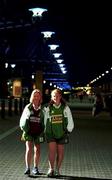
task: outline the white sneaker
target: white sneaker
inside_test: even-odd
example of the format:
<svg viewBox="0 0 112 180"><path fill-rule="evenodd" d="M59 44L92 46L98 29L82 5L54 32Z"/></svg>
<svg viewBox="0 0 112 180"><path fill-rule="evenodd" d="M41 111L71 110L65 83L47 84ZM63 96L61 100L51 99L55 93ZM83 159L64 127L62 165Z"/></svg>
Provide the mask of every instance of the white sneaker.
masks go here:
<svg viewBox="0 0 112 180"><path fill-rule="evenodd" d="M60 173L58 169L56 169L55 172L55 176L60 176Z"/></svg>
<svg viewBox="0 0 112 180"><path fill-rule="evenodd" d="M54 170L53 169L49 169L47 175L49 177L54 177Z"/></svg>

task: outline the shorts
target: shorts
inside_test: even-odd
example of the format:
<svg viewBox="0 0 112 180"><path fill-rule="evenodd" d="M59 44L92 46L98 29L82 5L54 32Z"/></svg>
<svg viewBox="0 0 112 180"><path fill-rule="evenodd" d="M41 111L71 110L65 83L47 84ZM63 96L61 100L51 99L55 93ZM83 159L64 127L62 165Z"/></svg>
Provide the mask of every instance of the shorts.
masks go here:
<svg viewBox="0 0 112 180"><path fill-rule="evenodd" d="M62 137L63 138L57 139L53 137L47 137L46 135L46 139L47 143L54 142L56 142L58 144L68 144L69 142L69 136L70 135L66 134Z"/></svg>
<svg viewBox="0 0 112 180"><path fill-rule="evenodd" d="M35 143L33 144L39 144L44 142L45 140L45 139L43 134L38 136L38 135L33 136L28 134L28 133L23 132L22 136L21 137L21 141L31 141Z"/></svg>

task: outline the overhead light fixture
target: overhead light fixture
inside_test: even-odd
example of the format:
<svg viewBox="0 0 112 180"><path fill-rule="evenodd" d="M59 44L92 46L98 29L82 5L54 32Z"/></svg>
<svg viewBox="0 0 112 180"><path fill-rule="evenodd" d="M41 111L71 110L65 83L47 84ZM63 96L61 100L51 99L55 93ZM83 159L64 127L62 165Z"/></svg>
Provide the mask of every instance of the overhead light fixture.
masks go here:
<svg viewBox="0 0 112 180"><path fill-rule="evenodd" d="M11 67L14 68L15 68L16 64L11 64Z"/></svg>
<svg viewBox="0 0 112 180"><path fill-rule="evenodd" d="M50 50L56 50L58 46L59 48L59 45L52 44L47 46L51 47L50 48Z"/></svg>
<svg viewBox="0 0 112 180"><path fill-rule="evenodd" d="M35 77L34 75L31 76L33 80Z"/></svg>
<svg viewBox="0 0 112 180"><path fill-rule="evenodd" d="M66 68L65 67L61 67L61 70L63 74L67 73Z"/></svg>
<svg viewBox="0 0 112 180"><path fill-rule="evenodd" d="M58 58L63 54L59 53L53 53L53 54L55 58Z"/></svg>
<svg viewBox="0 0 112 180"><path fill-rule="evenodd" d="M60 68L65 67L65 64L61 64L60 62L59 66Z"/></svg>
<svg viewBox="0 0 112 180"><path fill-rule="evenodd" d="M33 12L33 15L31 16L36 17L38 16L41 17L43 13L44 12L49 11L47 9L43 8L31 8L28 10Z"/></svg>
<svg viewBox="0 0 112 180"><path fill-rule="evenodd" d="M63 70L62 73L65 74L68 72L65 70Z"/></svg>
<svg viewBox="0 0 112 180"><path fill-rule="evenodd" d="M65 60L61 59L56 59L57 63L59 64L63 62Z"/></svg>
<svg viewBox="0 0 112 180"><path fill-rule="evenodd" d="M8 63L5 63L5 68L8 68Z"/></svg>
<svg viewBox="0 0 112 180"><path fill-rule="evenodd" d="M52 35L56 33L55 32L49 31L44 31L40 33L44 35L44 38L51 38Z"/></svg>
<svg viewBox="0 0 112 180"><path fill-rule="evenodd" d="M108 70L104 72L107 74L110 72Z"/></svg>

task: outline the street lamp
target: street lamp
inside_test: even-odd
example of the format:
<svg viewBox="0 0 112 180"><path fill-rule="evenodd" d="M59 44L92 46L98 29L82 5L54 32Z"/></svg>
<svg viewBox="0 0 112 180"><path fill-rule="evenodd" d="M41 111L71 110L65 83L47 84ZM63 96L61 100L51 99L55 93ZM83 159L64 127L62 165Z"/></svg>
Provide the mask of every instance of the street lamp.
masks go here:
<svg viewBox="0 0 112 180"><path fill-rule="evenodd" d="M57 63L59 64L63 62L65 60L61 59L56 59Z"/></svg>
<svg viewBox="0 0 112 180"><path fill-rule="evenodd" d="M56 50L58 46L59 48L59 45L52 44L47 46L51 47L50 48L50 50Z"/></svg>
<svg viewBox="0 0 112 180"><path fill-rule="evenodd" d="M63 54L59 53L53 53L53 54L55 58L58 58Z"/></svg>
<svg viewBox="0 0 112 180"><path fill-rule="evenodd" d="M41 17L44 11L45 12L48 10L44 8L31 8L28 10L33 12L33 15L31 16L36 17L38 16Z"/></svg>
<svg viewBox="0 0 112 180"><path fill-rule="evenodd" d="M55 32L49 31L44 31L40 33L44 35L44 38L48 39L49 37L50 39L52 35L56 33Z"/></svg>

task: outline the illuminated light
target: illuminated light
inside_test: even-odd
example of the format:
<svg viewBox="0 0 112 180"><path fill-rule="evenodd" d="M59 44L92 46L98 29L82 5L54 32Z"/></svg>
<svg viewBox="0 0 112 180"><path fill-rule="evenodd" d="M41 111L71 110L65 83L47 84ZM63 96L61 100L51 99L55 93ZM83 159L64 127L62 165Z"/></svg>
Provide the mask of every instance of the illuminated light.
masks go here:
<svg viewBox="0 0 112 180"><path fill-rule="evenodd" d="M107 74L110 72L108 71L104 72Z"/></svg>
<svg viewBox="0 0 112 180"><path fill-rule="evenodd" d="M46 82L44 79L43 83L45 84Z"/></svg>
<svg viewBox="0 0 112 180"><path fill-rule="evenodd" d="M22 91L22 85L20 80L14 80L13 83L13 96L16 97L21 97Z"/></svg>
<svg viewBox="0 0 112 180"><path fill-rule="evenodd" d="M34 79L34 75L32 75L32 79Z"/></svg>
<svg viewBox="0 0 112 180"><path fill-rule="evenodd" d="M58 46L59 48L59 45L51 44L53 45L48 45L50 48L50 50L56 50L57 48Z"/></svg>
<svg viewBox="0 0 112 180"><path fill-rule="evenodd" d="M61 89L71 89L71 87L68 82L53 82L55 85L56 86Z"/></svg>
<svg viewBox="0 0 112 180"><path fill-rule="evenodd" d="M33 85L33 89L36 89L36 85L34 83Z"/></svg>
<svg viewBox="0 0 112 180"><path fill-rule="evenodd" d="M11 67L14 68L15 68L16 65L15 64L11 64Z"/></svg>
<svg viewBox="0 0 112 180"><path fill-rule="evenodd" d="M65 60L61 59L56 59L57 63L59 63L59 64L63 62Z"/></svg>
<svg viewBox="0 0 112 180"><path fill-rule="evenodd" d="M67 73L66 68L65 67L61 67L61 70L63 74Z"/></svg>
<svg viewBox="0 0 112 180"><path fill-rule="evenodd" d="M65 70L64 69L63 74L66 74L68 72Z"/></svg>
<svg viewBox="0 0 112 180"><path fill-rule="evenodd" d="M44 35L44 38L51 38L52 35L56 33L55 32L49 31L44 31L40 33Z"/></svg>
<svg viewBox="0 0 112 180"><path fill-rule="evenodd" d="M5 68L8 68L8 63L5 63Z"/></svg>
<svg viewBox="0 0 112 180"><path fill-rule="evenodd" d="M64 71L67 69L65 67L61 67L61 70Z"/></svg>
<svg viewBox="0 0 112 180"><path fill-rule="evenodd" d="M65 64L59 64L60 68L61 68L65 66Z"/></svg>
<svg viewBox="0 0 112 180"><path fill-rule="evenodd" d="M53 54L55 58L58 58L63 54L59 53L53 53Z"/></svg>
<svg viewBox="0 0 112 180"><path fill-rule="evenodd" d="M48 10L44 8L31 8L28 10L33 12L33 15L31 16L36 17L38 16L41 17L44 11L45 12Z"/></svg>

